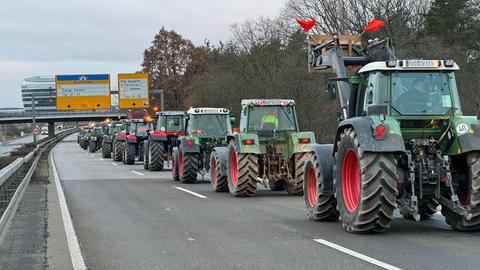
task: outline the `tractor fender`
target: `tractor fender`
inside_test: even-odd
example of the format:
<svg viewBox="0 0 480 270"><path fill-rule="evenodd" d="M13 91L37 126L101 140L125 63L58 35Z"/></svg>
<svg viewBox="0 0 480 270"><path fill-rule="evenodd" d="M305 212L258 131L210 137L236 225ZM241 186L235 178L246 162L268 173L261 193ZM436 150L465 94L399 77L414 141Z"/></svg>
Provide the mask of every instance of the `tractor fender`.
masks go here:
<svg viewBox="0 0 480 270"><path fill-rule="evenodd" d="M456 117L453 122L453 126L447 135L449 137L447 138L456 137L459 145L451 145L454 147L450 147L449 153L454 155L474 151L480 151L480 121L476 117L468 116Z"/></svg>
<svg viewBox="0 0 480 270"><path fill-rule="evenodd" d="M334 152L338 151L336 143L340 140L340 134L347 128L352 127L355 131L357 135L359 142L365 152L401 152L405 153L406 151L402 136L398 134L393 133L389 133L389 128L387 123L385 134L381 140L375 139L374 134L374 123L372 119L368 117L354 117L341 121L337 130L334 148Z"/></svg>
<svg viewBox="0 0 480 270"><path fill-rule="evenodd" d="M480 134L465 134L458 137L458 145L460 146L461 152L462 153L464 153L474 151L480 151Z"/></svg>
<svg viewBox="0 0 480 270"><path fill-rule="evenodd" d="M257 134L246 134L240 133L234 135L235 147L238 153L259 154L261 154L260 149L259 140ZM253 140L253 144L249 145L244 144L243 141L248 140Z"/></svg>
<svg viewBox="0 0 480 270"><path fill-rule="evenodd" d="M194 142L196 141L192 138L181 137L180 139L179 137L179 145L181 145L183 153L200 153L200 145ZM187 143L188 140L192 140L193 142L193 144L189 145Z"/></svg>
<svg viewBox="0 0 480 270"><path fill-rule="evenodd" d="M320 176L323 180L323 184L322 188L323 194L327 195L329 194L333 194L335 190L334 188L333 173L334 161L334 157L333 153L334 145L332 144L311 144L307 146L310 150L310 153L316 157L319 161L320 171L321 176Z"/></svg>
<svg viewBox="0 0 480 270"><path fill-rule="evenodd" d="M156 141L167 141L167 134L165 132L161 131L150 131L149 133L151 140Z"/></svg>
<svg viewBox="0 0 480 270"><path fill-rule="evenodd" d="M216 147L212 150L216 152L219 159L221 172L222 175L227 175L227 152L228 148L226 147Z"/></svg>

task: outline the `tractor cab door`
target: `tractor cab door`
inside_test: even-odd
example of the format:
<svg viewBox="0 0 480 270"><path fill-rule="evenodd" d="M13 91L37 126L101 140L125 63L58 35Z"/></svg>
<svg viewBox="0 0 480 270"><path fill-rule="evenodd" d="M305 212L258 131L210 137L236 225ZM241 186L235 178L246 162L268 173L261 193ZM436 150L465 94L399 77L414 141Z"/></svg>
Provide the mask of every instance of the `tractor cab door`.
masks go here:
<svg viewBox="0 0 480 270"><path fill-rule="evenodd" d="M387 76L386 76L379 71L372 71L368 76L368 78L358 85L357 93L356 112L356 116L363 116L384 114L388 114L388 92L389 94L388 80Z"/></svg>

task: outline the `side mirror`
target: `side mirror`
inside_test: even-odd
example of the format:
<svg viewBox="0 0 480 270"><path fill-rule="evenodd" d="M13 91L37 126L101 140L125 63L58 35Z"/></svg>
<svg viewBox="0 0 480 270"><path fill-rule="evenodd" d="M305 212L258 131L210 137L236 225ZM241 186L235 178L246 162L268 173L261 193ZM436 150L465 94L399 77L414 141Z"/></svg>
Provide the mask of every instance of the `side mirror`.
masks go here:
<svg viewBox="0 0 480 270"><path fill-rule="evenodd" d="M325 90L327 98L327 99L332 101L336 99L336 87L334 83L330 82L325 82Z"/></svg>
<svg viewBox="0 0 480 270"><path fill-rule="evenodd" d="M165 127L161 127L160 130L160 131L165 132Z"/></svg>
<svg viewBox="0 0 480 270"><path fill-rule="evenodd" d="M232 125L235 121L236 120L235 117L230 117L230 121Z"/></svg>

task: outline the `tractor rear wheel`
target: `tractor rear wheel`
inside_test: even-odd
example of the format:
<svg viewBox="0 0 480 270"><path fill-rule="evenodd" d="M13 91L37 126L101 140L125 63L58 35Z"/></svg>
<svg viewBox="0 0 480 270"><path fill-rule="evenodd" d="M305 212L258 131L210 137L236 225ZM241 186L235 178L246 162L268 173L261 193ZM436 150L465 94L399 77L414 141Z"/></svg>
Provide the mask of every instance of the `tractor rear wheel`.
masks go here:
<svg viewBox="0 0 480 270"><path fill-rule="evenodd" d="M111 158L112 146L112 144L110 143L103 143L102 146L102 158Z"/></svg>
<svg viewBox="0 0 480 270"><path fill-rule="evenodd" d="M327 177L327 174L331 176L331 172L333 168L332 162L329 162L327 168L330 172L323 172L321 169L320 159L325 157L319 157L314 153L312 153L307 156L304 169L304 179L303 183L305 206L306 204L308 218L313 221L334 221L338 220L339 214L336 208L337 204L333 193L325 193L324 190L325 186L324 181L325 181L324 177Z"/></svg>
<svg viewBox="0 0 480 270"><path fill-rule="evenodd" d="M114 157L114 161L121 162L119 161L123 161L124 150L125 142L121 141L114 141L113 151Z"/></svg>
<svg viewBox="0 0 480 270"><path fill-rule="evenodd" d="M125 144L124 157L124 164L131 165L135 163L135 159L136 153L135 144L126 142Z"/></svg>
<svg viewBox="0 0 480 270"><path fill-rule="evenodd" d="M148 157L149 151L149 144L148 139L146 142L145 140L142 147L143 149L143 165L145 170L149 170L149 155Z"/></svg>
<svg viewBox="0 0 480 270"><path fill-rule="evenodd" d="M179 173L178 165L179 163L179 156L178 149L176 146L172 151L172 176L174 181L178 181L180 180Z"/></svg>
<svg viewBox="0 0 480 270"><path fill-rule="evenodd" d="M227 163L228 185L230 193L235 196L244 197L250 197L255 195L256 191L256 180L259 174L259 170L258 157L254 154L245 154L237 153L235 148L235 144L232 140L228 147L227 156Z"/></svg>
<svg viewBox="0 0 480 270"><path fill-rule="evenodd" d="M219 153L216 152L218 151L212 151L210 159L211 164L210 167L210 180L213 190L217 192L224 192L228 191L228 187L227 176L222 173L222 163L220 159Z"/></svg>
<svg viewBox="0 0 480 270"><path fill-rule="evenodd" d="M94 153L96 150L96 142L91 140L90 139L88 146L88 150L90 153Z"/></svg>
<svg viewBox="0 0 480 270"><path fill-rule="evenodd" d="M297 153L293 155L294 167L292 173L292 182L286 182L285 190L286 190L289 195L302 195L303 193L303 183L304 177L303 175L305 162L308 156L308 153Z"/></svg>
<svg viewBox="0 0 480 270"><path fill-rule="evenodd" d="M363 148L360 144L356 133L351 127L343 131L337 144L337 149L334 173L336 189L336 196L338 208L344 229L350 232L360 233L371 232L382 232L389 228L393 218L393 213L396 206L396 198L397 192L396 181L397 177L396 168L396 160L392 153L380 153L364 152Z"/></svg>
<svg viewBox="0 0 480 270"><path fill-rule="evenodd" d="M197 175L200 162L198 153L187 153L183 152L183 150L181 146L179 148L179 164L178 164L180 180L183 183L192 183L196 181L197 179Z"/></svg>
<svg viewBox="0 0 480 270"><path fill-rule="evenodd" d="M163 170L164 164L165 149L163 144L162 142L150 140L149 145L149 149L148 153L149 157L149 167L151 171L159 171Z"/></svg>
<svg viewBox="0 0 480 270"><path fill-rule="evenodd" d="M445 217L447 224L449 224L453 230L464 231L473 231L480 230L480 152L471 152L466 154L466 158L468 173L467 178L469 183L461 186L460 186L456 192L463 207L465 207L467 211L467 216L458 215L450 210L446 207L442 207L442 213Z"/></svg>

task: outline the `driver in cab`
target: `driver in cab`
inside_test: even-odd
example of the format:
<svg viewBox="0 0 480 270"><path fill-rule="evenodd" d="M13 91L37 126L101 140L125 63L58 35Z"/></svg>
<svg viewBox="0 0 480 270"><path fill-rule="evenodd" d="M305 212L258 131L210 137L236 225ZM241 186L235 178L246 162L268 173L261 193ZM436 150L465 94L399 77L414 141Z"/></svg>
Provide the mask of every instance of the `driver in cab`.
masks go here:
<svg viewBox="0 0 480 270"><path fill-rule="evenodd" d="M396 102L399 106L407 106L413 104L425 104L428 102L427 85L424 80L420 79L415 79L412 83L412 88L411 86L410 90L403 94L399 97L398 98Z"/></svg>
<svg viewBox="0 0 480 270"><path fill-rule="evenodd" d="M279 125L279 124L275 108L271 108L267 114L262 117L261 124L261 128L264 129L278 129Z"/></svg>

